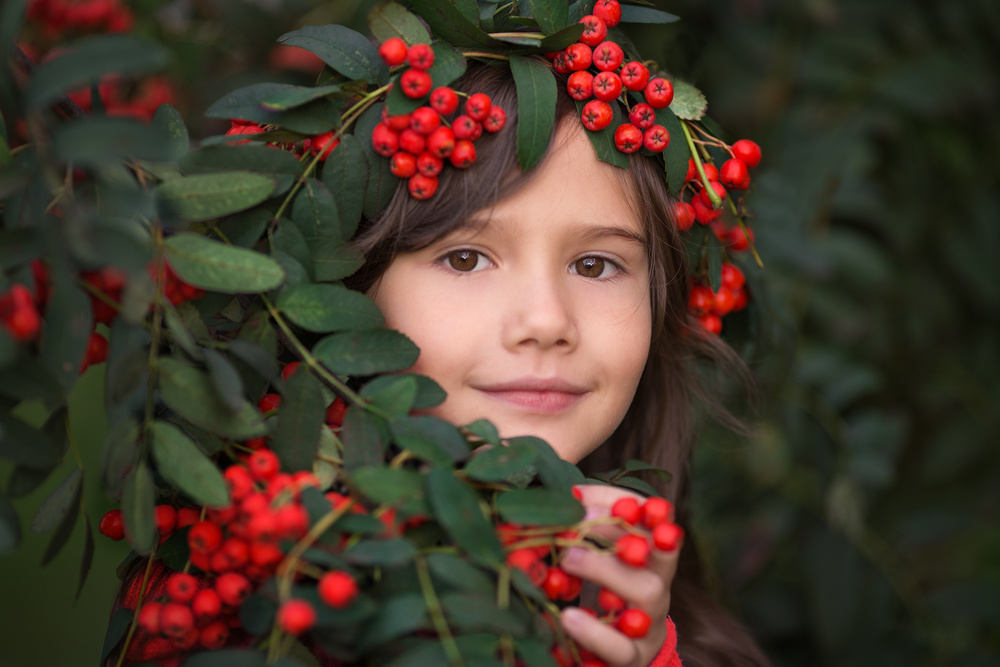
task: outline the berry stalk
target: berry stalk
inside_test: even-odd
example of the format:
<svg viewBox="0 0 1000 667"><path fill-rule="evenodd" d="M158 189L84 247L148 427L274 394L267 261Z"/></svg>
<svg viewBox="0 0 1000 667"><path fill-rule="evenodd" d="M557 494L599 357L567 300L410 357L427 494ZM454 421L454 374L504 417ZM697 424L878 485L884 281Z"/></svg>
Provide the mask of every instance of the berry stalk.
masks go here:
<svg viewBox="0 0 1000 667"><path fill-rule="evenodd" d="M702 182L704 189L712 203L714 208L717 209L722 206L722 201L711 186L705 172L703 164L694 143L687 121L682 121L681 126L688 144L691 155Z"/></svg>

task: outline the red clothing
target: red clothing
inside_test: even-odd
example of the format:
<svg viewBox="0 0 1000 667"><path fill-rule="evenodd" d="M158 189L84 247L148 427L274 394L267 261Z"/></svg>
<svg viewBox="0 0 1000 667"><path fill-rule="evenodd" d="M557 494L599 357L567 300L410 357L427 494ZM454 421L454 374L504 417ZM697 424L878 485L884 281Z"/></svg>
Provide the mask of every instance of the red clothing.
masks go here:
<svg viewBox="0 0 1000 667"><path fill-rule="evenodd" d="M666 625L667 635L665 641L658 654L650 664L649 667L682 667L681 661L676 649L677 642L676 629L672 620L668 617L666 620Z"/></svg>

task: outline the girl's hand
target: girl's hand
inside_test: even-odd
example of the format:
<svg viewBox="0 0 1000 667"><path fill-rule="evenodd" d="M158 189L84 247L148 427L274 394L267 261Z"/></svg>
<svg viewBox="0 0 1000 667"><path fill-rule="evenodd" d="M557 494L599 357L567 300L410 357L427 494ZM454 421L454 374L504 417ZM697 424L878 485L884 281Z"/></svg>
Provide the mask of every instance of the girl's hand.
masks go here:
<svg viewBox="0 0 1000 667"><path fill-rule="evenodd" d="M677 569L679 548L667 553L653 547L647 567L635 567L622 562L614 554L596 554L584 548L570 548L560 565L567 572L612 591L624 599L630 607L636 607L646 612L651 620L649 633L644 637L633 640L614 627L602 622L580 609L569 607L562 612L562 623L565 630L580 646L592 652L611 667L647 667L658 654L666 638L665 620L670 606L670 588ZM620 498L631 496L643 501L641 496L618 488L595 485L582 485L575 487L582 493L588 519L610 516L611 506ZM620 526L603 525L594 530L595 534L613 540L626 533Z"/></svg>

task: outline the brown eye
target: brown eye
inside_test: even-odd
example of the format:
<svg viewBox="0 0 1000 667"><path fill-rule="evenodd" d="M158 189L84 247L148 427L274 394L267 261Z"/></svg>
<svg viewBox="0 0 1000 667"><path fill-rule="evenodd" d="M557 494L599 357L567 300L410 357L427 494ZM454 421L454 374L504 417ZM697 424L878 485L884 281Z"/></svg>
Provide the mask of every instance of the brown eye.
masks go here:
<svg viewBox="0 0 1000 667"><path fill-rule="evenodd" d="M466 272L470 272L476 270L480 262L481 253L470 250L460 250L449 253L447 257L450 266L457 271Z"/></svg>
<svg viewBox="0 0 1000 667"><path fill-rule="evenodd" d="M599 257L586 257L576 261L574 265L575 271L578 275L590 278L597 278L603 275L607 264L605 260Z"/></svg>

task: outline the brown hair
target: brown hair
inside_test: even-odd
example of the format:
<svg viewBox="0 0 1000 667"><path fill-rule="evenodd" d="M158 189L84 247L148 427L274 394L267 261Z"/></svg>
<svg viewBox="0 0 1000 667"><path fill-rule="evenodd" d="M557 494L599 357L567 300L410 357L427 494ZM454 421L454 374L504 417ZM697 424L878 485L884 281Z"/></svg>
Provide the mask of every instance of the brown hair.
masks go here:
<svg viewBox="0 0 1000 667"><path fill-rule="evenodd" d="M659 490L678 506L678 521L685 523L685 500L693 433L693 404L697 402L732 427L739 424L721 405L715 386L708 386L698 367L704 362L746 378L746 367L729 347L693 324L687 313L688 271L683 243L672 220L672 200L665 186L661 162L633 153L628 170L615 170L645 231L650 264L650 290L653 318L653 330L649 357L632 404L621 424L604 445L579 464L586 473L619 467L628 459L636 458L673 472L673 479ZM387 207L376 220L364 221L354 242L367 257L367 264L348 281L355 290L370 291L398 253L417 251L465 224L477 212L494 204L526 184L534 172L522 173L518 166L514 136L517 119L517 96L509 68L503 63L470 63L467 73L452 86L459 90L485 92L508 113L507 129L495 135L485 135L476 142L478 161L466 171L448 167L441 173L438 193L426 201L413 200L402 183ZM702 587L699 560L690 541L682 551L680 570L672 585L671 616L678 627L679 651L687 667L730 665L766 665L770 663L739 623L711 600ZM575 106L561 79L557 108L557 124L576 117Z"/></svg>

